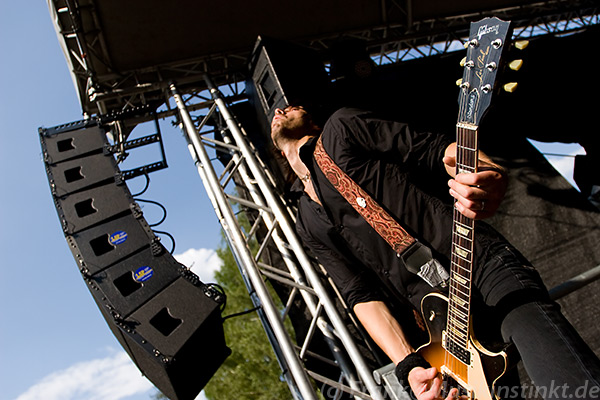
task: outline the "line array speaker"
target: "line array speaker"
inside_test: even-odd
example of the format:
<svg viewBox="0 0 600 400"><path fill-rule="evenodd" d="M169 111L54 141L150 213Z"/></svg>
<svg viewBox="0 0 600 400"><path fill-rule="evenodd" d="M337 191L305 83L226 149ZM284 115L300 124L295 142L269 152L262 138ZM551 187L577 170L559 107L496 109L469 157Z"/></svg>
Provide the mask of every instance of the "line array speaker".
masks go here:
<svg viewBox="0 0 600 400"><path fill-rule="evenodd" d="M92 119L39 130L44 160L52 195L65 237L84 280L110 329L142 373L170 399L194 399L231 352L225 343L221 313L224 294L200 281L198 277L179 263L166 251L145 220L141 211L124 182L114 158L110 152L104 128Z"/></svg>

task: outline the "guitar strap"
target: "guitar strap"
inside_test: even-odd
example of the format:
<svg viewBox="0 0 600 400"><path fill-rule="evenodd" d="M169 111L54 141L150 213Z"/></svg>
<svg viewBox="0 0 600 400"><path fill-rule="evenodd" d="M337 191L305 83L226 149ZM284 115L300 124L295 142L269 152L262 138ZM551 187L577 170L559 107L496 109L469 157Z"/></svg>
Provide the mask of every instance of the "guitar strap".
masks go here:
<svg viewBox="0 0 600 400"><path fill-rule="evenodd" d="M325 150L322 141L322 136L318 137L314 154L317 164L326 177L341 195L392 248L400 259L402 258L408 270L418 275L433 287L445 287L449 276L447 272L438 261L433 258L430 249L415 239L393 218L365 191L357 184L336 164Z"/></svg>

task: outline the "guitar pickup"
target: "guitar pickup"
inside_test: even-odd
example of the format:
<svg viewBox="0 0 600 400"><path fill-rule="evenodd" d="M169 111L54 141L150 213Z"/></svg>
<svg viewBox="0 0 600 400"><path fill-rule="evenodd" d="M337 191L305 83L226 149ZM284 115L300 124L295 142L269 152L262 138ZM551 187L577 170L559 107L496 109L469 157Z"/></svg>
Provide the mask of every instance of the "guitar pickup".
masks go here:
<svg viewBox="0 0 600 400"><path fill-rule="evenodd" d="M473 367L471 353L468 348L460 344L448 337L446 329L442 333L442 345L444 349L459 361L467 366Z"/></svg>

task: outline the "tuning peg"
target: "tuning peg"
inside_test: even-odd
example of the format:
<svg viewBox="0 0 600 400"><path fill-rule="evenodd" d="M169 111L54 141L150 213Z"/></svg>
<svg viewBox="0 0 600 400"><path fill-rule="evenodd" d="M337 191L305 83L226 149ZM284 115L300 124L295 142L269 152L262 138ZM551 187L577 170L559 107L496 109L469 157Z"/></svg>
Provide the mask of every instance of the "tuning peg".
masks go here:
<svg viewBox="0 0 600 400"><path fill-rule="evenodd" d="M470 47L477 47L479 44L477 39L471 39L463 44L464 48L467 49Z"/></svg>
<svg viewBox="0 0 600 400"><path fill-rule="evenodd" d="M456 86L461 86L463 82L463 79L461 78L459 79L455 82L456 84Z"/></svg>
<svg viewBox="0 0 600 400"><path fill-rule="evenodd" d="M467 61L467 59L465 56L460 62L460 66L463 67L464 67Z"/></svg>
<svg viewBox="0 0 600 400"><path fill-rule="evenodd" d="M522 40L514 42L514 47L518 49L519 50L523 50L528 47L529 43L529 41L527 40Z"/></svg>
<svg viewBox="0 0 600 400"><path fill-rule="evenodd" d="M523 60L522 59L518 59L510 62L508 65L510 69L515 71L519 71L523 64Z"/></svg>
<svg viewBox="0 0 600 400"><path fill-rule="evenodd" d="M518 83L516 82L512 82L505 84L503 87L504 90L509 93L513 93L517 88L518 87Z"/></svg>

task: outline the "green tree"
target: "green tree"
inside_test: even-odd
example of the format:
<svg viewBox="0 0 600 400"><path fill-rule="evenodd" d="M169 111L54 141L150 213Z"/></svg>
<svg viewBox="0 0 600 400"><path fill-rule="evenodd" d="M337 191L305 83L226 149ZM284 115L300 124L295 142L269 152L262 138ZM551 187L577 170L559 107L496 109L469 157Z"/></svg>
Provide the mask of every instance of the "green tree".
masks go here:
<svg viewBox="0 0 600 400"><path fill-rule="evenodd" d="M225 335L228 345L232 350L232 354L207 385L205 390L206 396L213 400L232 399L264 400L291 398L287 384L280 380L281 370L258 317L256 312L227 319L224 324ZM230 314L250 310L254 307L244 284L237 265L231 252L226 245L216 251L224 263L215 276L217 281L224 289L227 296L227 305L226 314Z"/></svg>
<svg viewBox="0 0 600 400"><path fill-rule="evenodd" d="M255 311L249 313L229 318L224 321L224 328L227 345L232 349L232 353L213 377L204 389L207 397L212 400L259 400L288 399L292 398L287 385L281 378L281 370L258 317ZM223 244L216 252L223 261L222 267L215 275L217 283L223 287L227 296L227 305L224 316L251 310L254 308L234 258L227 244ZM167 399L160 393L156 393L154 399ZM291 331L291 324L287 323L288 331Z"/></svg>

